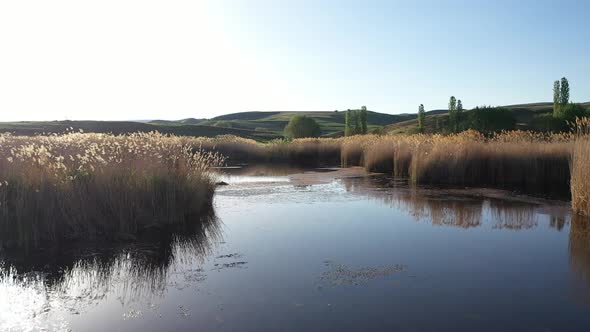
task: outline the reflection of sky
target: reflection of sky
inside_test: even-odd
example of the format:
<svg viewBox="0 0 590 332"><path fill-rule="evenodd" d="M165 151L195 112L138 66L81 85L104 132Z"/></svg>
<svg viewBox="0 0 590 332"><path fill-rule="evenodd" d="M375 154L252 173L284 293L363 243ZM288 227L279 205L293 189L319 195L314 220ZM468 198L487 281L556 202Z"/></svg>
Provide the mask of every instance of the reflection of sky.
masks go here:
<svg viewBox="0 0 590 332"><path fill-rule="evenodd" d="M176 255L161 285L162 292L151 292L145 279L130 276L124 260L117 262L100 292L96 292L91 307L88 300L78 302L81 315L64 314L73 330L97 331L122 329L139 331L161 329L241 330L245 331L274 330L288 327L294 330L331 330L349 331L394 329L404 327L427 330L505 330L507 326L528 330L540 326L556 330L590 325L589 306L580 305L577 297L590 293L589 285L572 276L571 259L584 266L586 256L572 254L570 243L570 217L566 215L554 216L534 205L509 203L478 199L413 195L400 189L376 189L355 180L316 185L298 186L283 184L270 186L247 182L220 187L215 198L217 213L222 221L223 237L203 259L195 259L190 250ZM326 260L354 268L405 265L405 271L361 285L329 286L318 278L327 271ZM40 309L33 300L46 290L20 285L0 282L1 294L23 294L19 299L22 308ZM93 270L75 270L66 275L67 285L79 285L62 291L77 294L92 284ZM561 231L551 225L555 217L566 218ZM5 298L0 297L0 308L11 308Z"/></svg>

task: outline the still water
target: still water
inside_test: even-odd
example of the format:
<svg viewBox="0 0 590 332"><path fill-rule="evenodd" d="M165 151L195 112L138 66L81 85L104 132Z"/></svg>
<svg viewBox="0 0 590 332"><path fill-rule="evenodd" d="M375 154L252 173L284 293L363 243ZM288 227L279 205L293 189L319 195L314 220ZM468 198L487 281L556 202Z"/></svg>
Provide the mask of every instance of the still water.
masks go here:
<svg viewBox="0 0 590 332"><path fill-rule="evenodd" d="M285 174L289 170L234 168L221 178L230 185L219 187L215 199L215 213L203 221L203 226L192 234L153 243L142 243L137 245L63 250L59 253L29 253L20 257L4 257L0 267L0 331L56 330L87 331L267 331L358 331L362 330L429 331L451 330L456 331L588 331L590 327L590 221L571 216L566 203L526 199L510 199L458 190L413 189L382 176L305 181L295 181Z"/></svg>

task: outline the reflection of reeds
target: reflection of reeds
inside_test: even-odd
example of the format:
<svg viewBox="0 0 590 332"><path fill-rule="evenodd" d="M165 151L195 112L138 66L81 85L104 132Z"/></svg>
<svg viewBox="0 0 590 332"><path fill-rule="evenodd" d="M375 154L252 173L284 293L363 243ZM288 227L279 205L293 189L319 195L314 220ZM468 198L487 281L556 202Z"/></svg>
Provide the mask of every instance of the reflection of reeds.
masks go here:
<svg viewBox="0 0 590 332"><path fill-rule="evenodd" d="M127 238L144 230L189 224L212 202L214 183L208 172L209 167L220 162L220 158L214 154L192 150L181 138L164 136L156 133L121 136L94 134L73 133L64 135L25 137L6 135L0 135L0 247L16 247L35 246L71 240L113 239L122 236Z"/></svg>
<svg viewBox="0 0 590 332"><path fill-rule="evenodd" d="M572 268L580 278L590 284L590 218L574 214L572 216L569 241L569 248L571 264Z"/></svg>
<svg viewBox="0 0 590 332"><path fill-rule="evenodd" d="M531 205L519 204L513 202L498 200L489 200L489 208L494 228L499 229L520 230L533 228L537 226L537 222L535 215L534 209Z"/></svg>
<svg viewBox="0 0 590 332"><path fill-rule="evenodd" d="M122 245L115 247L98 248L82 247L62 248L55 251L35 251L33 255L18 256L22 251L0 257L0 261L4 261L4 267L0 266L0 288L16 288L23 292L27 290L43 293L38 296L45 301L45 306L57 306L82 310L98 303L111 293L123 304L129 303L148 302L154 297L161 295L169 285L170 279L169 272L183 266L193 266L187 273L200 273L196 268L211 251L214 244L220 240L220 223L211 209L196 223L181 232L166 233L151 241L144 241L130 245ZM195 276L185 275L189 282Z"/></svg>
<svg viewBox="0 0 590 332"><path fill-rule="evenodd" d="M464 228L479 227L483 222L484 216L488 216L493 228L518 230L534 228L538 225L535 212L536 205L519 203L495 199L483 199L470 196L455 194L448 194L444 190L410 187L402 185L393 189L383 189L384 183L370 179L348 179L343 181L347 191L372 198L378 200L399 210L405 211L417 220L428 220L434 225L454 226Z"/></svg>

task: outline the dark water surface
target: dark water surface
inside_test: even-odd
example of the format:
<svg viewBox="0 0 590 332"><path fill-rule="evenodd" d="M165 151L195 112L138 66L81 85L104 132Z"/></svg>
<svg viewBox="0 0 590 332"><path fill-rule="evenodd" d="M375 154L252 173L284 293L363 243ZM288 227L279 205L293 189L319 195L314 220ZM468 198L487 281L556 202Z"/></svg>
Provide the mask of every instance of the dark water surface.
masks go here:
<svg viewBox="0 0 590 332"><path fill-rule="evenodd" d="M590 228L588 220L572 217L564 203L526 203L509 200L480 198L458 192L427 189L413 190L383 178L343 179L324 184L294 185L283 175L289 171L237 169L223 179L230 185L219 187L215 200L215 213L196 234L165 242L61 253L58 258L35 259L35 264L7 258L0 269L0 331L54 330L91 331L267 331L359 331L363 330L424 331L590 331Z"/></svg>

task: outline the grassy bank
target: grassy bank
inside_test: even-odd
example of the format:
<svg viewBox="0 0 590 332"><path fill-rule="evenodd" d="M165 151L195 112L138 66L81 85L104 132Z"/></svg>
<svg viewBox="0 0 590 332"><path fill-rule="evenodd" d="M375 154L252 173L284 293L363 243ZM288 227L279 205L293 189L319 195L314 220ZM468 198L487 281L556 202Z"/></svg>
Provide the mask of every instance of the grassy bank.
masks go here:
<svg viewBox="0 0 590 332"><path fill-rule="evenodd" d="M181 138L163 136L155 133L124 136L76 133L75 134L29 137L4 135L0 137L0 247L38 246L72 240L91 240L128 239L149 229L158 230L168 226L181 227L197 220L204 209L211 205L214 184L206 169L221 162L220 157L213 153L194 151Z"/></svg>

